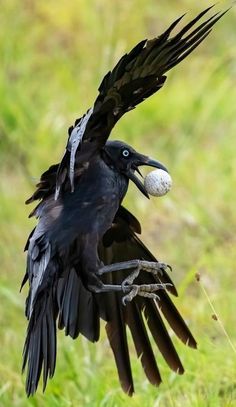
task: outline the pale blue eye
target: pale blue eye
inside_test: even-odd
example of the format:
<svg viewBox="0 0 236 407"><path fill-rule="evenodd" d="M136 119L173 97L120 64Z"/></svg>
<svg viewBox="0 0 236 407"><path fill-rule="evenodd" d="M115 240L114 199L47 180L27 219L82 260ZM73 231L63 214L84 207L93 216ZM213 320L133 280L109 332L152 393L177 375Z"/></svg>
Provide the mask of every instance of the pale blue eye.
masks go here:
<svg viewBox="0 0 236 407"><path fill-rule="evenodd" d="M130 154L129 150L126 149L122 151L122 153L123 157L127 158Z"/></svg>

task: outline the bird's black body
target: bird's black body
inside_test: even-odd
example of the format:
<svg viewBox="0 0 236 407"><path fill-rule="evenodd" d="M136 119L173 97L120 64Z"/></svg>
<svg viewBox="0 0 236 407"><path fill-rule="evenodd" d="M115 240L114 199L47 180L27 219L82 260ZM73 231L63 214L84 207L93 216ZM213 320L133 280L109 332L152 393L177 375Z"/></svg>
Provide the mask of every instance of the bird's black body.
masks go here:
<svg viewBox="0 0 236 407"><path fill-rule="evenodd" d="M68 190L63 197L58 199L59 203L62 199L62 209L53 226L50 224L49 236L51 240L56 242L59 247L65 247L65 242L69 245L78 236L97 234L99 240L111 225L120 204L127 191L128 185L128 178L112 169L98 156L91 164L81 177L79 185L76 187L72 195Z"/></svg>
<svg viewBox="0 0 236 407"><path fill-rule="evenodd" d="M182 341L192 347L196 347L196 342L184 321L170 299L169 294L178 295L164 265L159 263L137 236L142 230L136 218L121 205L128 188L129 179L133 181L143 194L149 195L135 173L142 164L165 169L160 163L138 153L125 143L107 141L112 128L122 115L162 87L166 79L164 73L180 62L208 35L213 25L224 13L216 14L191 31L190 30L209 9L203 12L187 25L173 38L168 37L180 19L173 23L168 30L159 37L149 41L143 41L121 59L113 70L106 75L99 88L99 94L92 108L69 129L69 138L64 156L60 164L51 166L42 176L36 191L27 203L40 199L40 203L31 214L40 220L31 234L26 245L28 252L26 274L22 284L29 280L30 289L26 304L26 315L29 321L24 351L23 369L28 364L26 390L28 395L35 393L42 370L45 388L48 376L53 377L56 360L56 324L74 339L80 334L92 341L99 340L100 318L106 320L106 330L114 355L122 388L131 395L134 390L126 331L126 326L130 329L136 350L148 379L152 384L159 385L161 378L147 331L149 331L169 366L178 373L183 373L183 367L161 317L164 317L172 329ZM133 264L141 268L131 281L127 270L134 268ZM158 274L146 268L147 261L151 268L159 265ZM153 286L156 290L161 287L157 297L153 292ZM123 305L125 297L127 304Z"/></svg>

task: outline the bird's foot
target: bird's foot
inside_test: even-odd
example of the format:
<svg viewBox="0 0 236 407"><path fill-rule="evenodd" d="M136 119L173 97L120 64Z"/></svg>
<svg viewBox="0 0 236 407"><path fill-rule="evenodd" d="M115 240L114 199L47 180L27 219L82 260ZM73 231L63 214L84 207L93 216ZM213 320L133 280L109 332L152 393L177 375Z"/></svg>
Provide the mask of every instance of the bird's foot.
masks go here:
<svg viewBox="0 0 236 407"><path fill-rule="evenodd" d="M133 269L130 275L123 281L122 285L132 284L134 280L138 277L141 271L145 271L150 273L156 276L162 275L164 271L168 269L172 272L172 269L170 265L156 261L157 262L152 262L144 260L131 260L126 262L121 262L101 267L96 274L100 276L107 273L118 271L123 271Z"/></svg>
<svg viewBox="0 0 236 407"><path fill-rule="evenodd" d="M165 284L160 282L151 284L134 284L135 279L138 277L141 271L149 272L154 276L162 276L163 272L168 268L171 270L170 266L164 263L156 262L151 262L144 260L129 260L131 261L116 263L101 267L96 274L97 283L89 285L89 289L95 293L116 292L121 292L125 294L122 299L123 306L137 296L140 296L153 299L159 299L159 297L155 292L161 289L166 289L167 286L171 286L170 282ZM121 284L103 284L99 277L104 274L113 272L118 271L122 271L129 270L132 269L134 270L123 280Z"/></svg>

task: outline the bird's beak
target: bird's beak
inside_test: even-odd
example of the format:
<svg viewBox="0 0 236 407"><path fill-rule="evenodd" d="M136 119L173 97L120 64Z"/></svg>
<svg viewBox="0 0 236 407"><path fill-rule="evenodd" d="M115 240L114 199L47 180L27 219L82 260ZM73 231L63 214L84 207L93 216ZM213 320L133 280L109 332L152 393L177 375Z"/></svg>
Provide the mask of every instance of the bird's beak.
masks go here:
<svg viewBox="0 0 236 407"><path fill-rule="evenodd" d="M136 176L135 171L136 171L143 177L138 167L143 166L150 166L156 168L161 169L167 172L168 172L167 168L161 163L160 162L146 156L145 155L137 154L137 158L128 173L128 177L132 180L141 192L148 198L149 198L149 196L144 185L138 177Z"/></svg>

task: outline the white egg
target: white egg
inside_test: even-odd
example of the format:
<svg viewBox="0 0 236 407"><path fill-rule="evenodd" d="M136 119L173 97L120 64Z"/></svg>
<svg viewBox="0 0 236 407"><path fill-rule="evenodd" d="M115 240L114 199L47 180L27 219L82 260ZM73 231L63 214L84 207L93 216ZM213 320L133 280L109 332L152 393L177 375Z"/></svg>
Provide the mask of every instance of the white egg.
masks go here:
<svg viewBox="0 0 236 407"><path fill-rule="evenodd" d="M153 196L158 196L159 197L164 195L169 192L172 186L172 179L170 175L165 171L161 169L157 169L147 174L147 175L144 180L144 185L148 193L149 194Z"/></svg>

